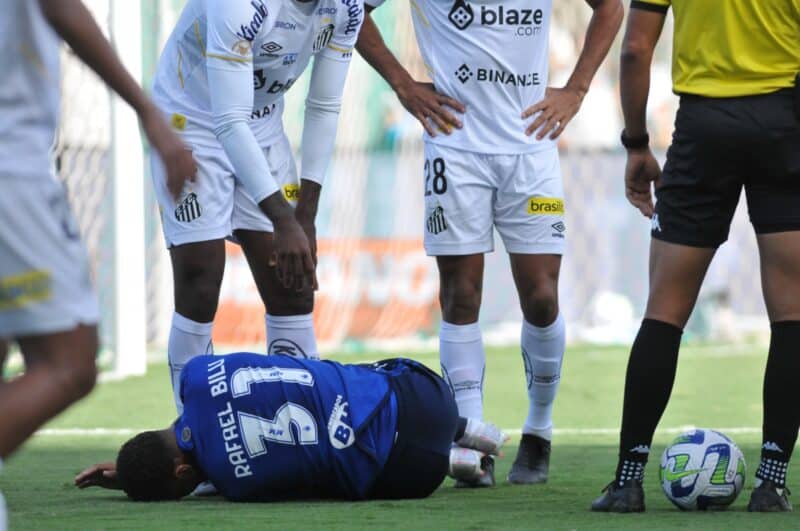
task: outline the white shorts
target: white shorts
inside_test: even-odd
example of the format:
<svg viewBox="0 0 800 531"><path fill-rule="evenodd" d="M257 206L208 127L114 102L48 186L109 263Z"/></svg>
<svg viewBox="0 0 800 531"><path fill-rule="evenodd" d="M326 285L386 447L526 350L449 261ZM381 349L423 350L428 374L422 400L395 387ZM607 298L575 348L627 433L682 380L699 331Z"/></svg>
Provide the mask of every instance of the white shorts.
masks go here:
<svg viewBox="0 0 800 531"><path fill-rule="evenodd" d="M492 227L496 227L508 252L518 254L563 254L565 243L564 202L558 151L554 148L539 152L516 155L488 155L460 150L425 142L424 184L425 202L425 230L424 243L427 254L432 256L463 255L486 253L495 250Z"/></svg>
<svg viewBox="0 0 800 531"><path fill-rule="evenodd" d="M65 190L61 183L52 178L35 179L1 178L0 183L0 297L0 338L14 338L68 331L81 324L92 325L97 323L99 314L96 298L91 282L88 257L70 208Z"/></svg>
<svg viewBox="0 0 800 531"><path fill-rule="evenodd" d="M222 147L192 146L191 137L185 136L184 140L192 151L198 170L196 182L188 182L177 204L167 189L163 165L157 156L151 157L151 166L156 196L161 210L162 225L167 247L212 240L231 238L235 230L249 230L273 233L273 224L235 178L233 168ZM272 173L290 205L295 206L299 195L299 181L294 159L288 139L284 135L279 141L263 150Z"/></svg>

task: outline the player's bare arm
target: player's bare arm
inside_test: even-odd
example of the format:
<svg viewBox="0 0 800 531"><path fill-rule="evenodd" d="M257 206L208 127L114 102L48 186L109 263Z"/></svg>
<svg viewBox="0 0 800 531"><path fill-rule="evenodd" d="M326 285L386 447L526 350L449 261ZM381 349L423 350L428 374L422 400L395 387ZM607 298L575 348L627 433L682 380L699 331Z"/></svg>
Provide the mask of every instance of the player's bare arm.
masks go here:
<svg viewBox="0 0 800 531"><path fill-rule="evenodd" d="M365 5L367 11L357 43L356 48L361 55L391 86L401 103L421 124L430 136L436 136L437 130L449 134L453 127L461 129L462 123L449 109L464 113L465 106L451 97L437 92L433 84L416 81L400 63L385 43L377 27L369 14L375 8Z"/></svg>
<svg viewBox="0 0 800 531"><path fill-rule="evenodd" d="M607 55L622 23L624 12L621 0L586 0L587 4L594 10L587 30L583 48L573 71L566 85L562 88L548 88L544 99L522 112L523 120L538 114L535 120L525 129L528 136L535 134L539 140L543 139L549 134L551 139L557 139L563 132L568 124L577 113L597 71Z"/></svg>
<svg viewBox="0 0 800 531"><path fill-rule="evenodd" d="M639 9L631 9L621 52L620 80L621 99L625 125L624 135L628 139L638 139L647 138L646 109L650 85L650 69L654 50L662 30L665 17L664 13ZM658 185L661 169L659 164L646 143L643 147L627 150L627 161L625 173L625 194L630 203L638 209L645 217L652 217L654 210L652 184Z"/></svg>
<svg viewBox="0 0 800 531"><path fill-rule="evenodd" d="M166 169L168 189L177 198L186 180L195 178L196 168L191 154L180 140L170 129L156 108L150 101L136 82L127 72L87 9L80 0L39 0L42 10L52 27L72 48L77 55L89 66L118 94L137 112L146 135L164 162Z"/></svg>

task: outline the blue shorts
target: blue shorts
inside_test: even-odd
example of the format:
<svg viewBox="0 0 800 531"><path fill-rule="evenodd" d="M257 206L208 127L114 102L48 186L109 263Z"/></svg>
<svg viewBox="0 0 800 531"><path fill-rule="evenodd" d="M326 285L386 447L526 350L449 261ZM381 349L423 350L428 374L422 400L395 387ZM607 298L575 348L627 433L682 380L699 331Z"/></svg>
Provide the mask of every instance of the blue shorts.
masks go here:
<svg viewBox="0 0 800 531"><path fill-rule="evenodd" d="M449 387L441 377L420 363L406 359L392 359L373 364L374 369L388 374L391 388L395 395L398 407L397 439L390 455L370 494L369 498L423 498L428 496L440 486L447 474L450 450L458 427L459 417L457 407Z"/></svg>

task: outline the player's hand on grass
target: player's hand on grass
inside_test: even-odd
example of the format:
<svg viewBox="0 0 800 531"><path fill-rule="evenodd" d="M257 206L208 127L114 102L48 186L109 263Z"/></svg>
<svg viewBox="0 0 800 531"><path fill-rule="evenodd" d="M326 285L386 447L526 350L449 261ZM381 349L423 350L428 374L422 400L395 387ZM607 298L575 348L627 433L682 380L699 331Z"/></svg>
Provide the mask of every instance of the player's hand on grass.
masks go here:
<svg viewBox="0 0 800 531"><path fill-rule="evenodd" d="M167 124L161 115L154 107L150 107L146 112L142 113L141 118L142 126L153 148L157 151L165 169L167 187L174 198L178 199L187 180L194 182L196 178L197 168L191 152Z"/></svg>
<svg viewBox="0 0 800 531"><path fill-rule="evenodd" d="M403 106L419 121L430 136L436 136L437 130L449 135L453 128L462 128L462 123L447 107L463 114L465 110L464 105L452 98L437 92L433 84L414 81L412 80L396 88L396 93Z"/></svg>
<svg viewBox="0 0 800 531"><path fill-rule="evenodd" d="M117 489L122 488L118 484L116 467L114 463L103 463L96 464L84 470L75 477L74 483L78 488L83 489L95 486L110 489Z"/></svg>
<svg viewBox="0 0 800 531"><path fill-rule="evenodd" d="M293 215L273 220L274 227L273 244L275 256L275 265L278 278L287 289L293 289L300 291L309 286L316 290L317 284L315 266L311 245L305 231L298 222Z"/></svg>
<svg viewBox="0 0 800 531"><path fill-rule="evenodd" d="M537 140L542 140L549 134L551 139L555 140L562 134L567 125L574 117L580 109L585 93L578 89L567 87L561 88L547 87L544 99L525 110L521 115L524 120L538 114L535 119L526 129L525 134L530 136L536 133Z"/></svg>
<svg viewBox="0 0 800 531"><path fill-rule="evenodd" d="M653 186L656 188L660 185L661 167L649 148L638 150L628 150L625 174L625 194L630 203L640 211L645 216L651 219L654 213Z"/></svg>

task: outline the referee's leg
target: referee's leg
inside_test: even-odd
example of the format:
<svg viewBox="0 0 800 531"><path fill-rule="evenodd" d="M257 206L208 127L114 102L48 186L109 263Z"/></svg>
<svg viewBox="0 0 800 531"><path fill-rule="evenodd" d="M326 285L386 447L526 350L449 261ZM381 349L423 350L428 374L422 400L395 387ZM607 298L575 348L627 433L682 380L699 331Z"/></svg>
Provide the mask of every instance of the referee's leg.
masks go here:
<svg viewBox="0 0 800 531"><path fill-rule="evenodd" d="M763 386L763 434L760 464L756 472L756 487L764 486L764 492L754 491L748 509L753 510L776 510L772 506L781 505L783 511L791 507L782 494L786 485L786 474L800 427L800 373L800 277L800 230L774 233L763 233L758 235L763 293L771 326L771 339ZM779 496L770 491L777 489Z"/></svg>

